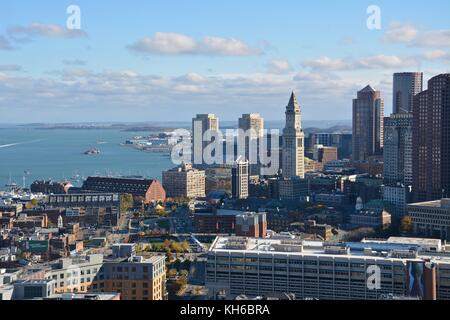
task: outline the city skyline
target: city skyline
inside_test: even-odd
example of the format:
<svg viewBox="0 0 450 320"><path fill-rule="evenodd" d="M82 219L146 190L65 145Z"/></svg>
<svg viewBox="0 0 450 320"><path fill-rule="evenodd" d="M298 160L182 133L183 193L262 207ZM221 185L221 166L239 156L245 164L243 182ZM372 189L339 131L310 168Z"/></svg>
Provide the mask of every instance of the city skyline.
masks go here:
<svg viewBox="0 0 450 320"><path fill-rule="evenodd" d="M348 0L342 3L323 0L312 2L262 0L257 2L157 0L103 3L84 0L31 3L20 0L0 6L0 301L82 301L86 300L167 301L171 305L156 304L167 317L275 316L286 307L309 305L308 300L377 300L450 300L450 2L443 0L428 1Z"/></svg>
<svg viewBox="0 0 450 320"><path fill-rule="evenodd" d="M236 119L243 113L259 112L268 121L281 119L277 107L288 92L295 90L302 98L305 120L321 120L326 113L329 119L346 120L351 119L351 100L356 90L369 84L380 91L386 103L386 115L392 108L392 74L396 72L423 72L425 84L434 74L449 72L449 32L445 14L450 6L445 0L425 5L404 6L398 2L378 1L381 12L381 30L371 30L366 26L368 1L353 1L340 5L322 2L314 4L287 3L280 5L264 1L258 4L258 15L254 14L254 4L239 4L239 15L235 14L235 3L208 4L156 3L148 4L138 1L135 6L124 8L122 4L108 4L107 14L102 14L104 6L83 1L76 2L81 12L81 30L67 30L65 26L68 15L65 10L71 3L64 1L56 5L45 2L30 4L19 1L12 4L1 4L0 35L0 110L3 122L18 123L41 122L130 121L152 120L157 113L160 119L180 120L192 118L192 114L216 113L224 120ZM244 28L251 15L253 28ZM23 114L33 114L32 120L23 119ZM281 19L288 12L295 19ZM171 4L183 10L171 10ZM227 23L232 16L235 24ZM327 32L331 26L334 33Z"/></svg>

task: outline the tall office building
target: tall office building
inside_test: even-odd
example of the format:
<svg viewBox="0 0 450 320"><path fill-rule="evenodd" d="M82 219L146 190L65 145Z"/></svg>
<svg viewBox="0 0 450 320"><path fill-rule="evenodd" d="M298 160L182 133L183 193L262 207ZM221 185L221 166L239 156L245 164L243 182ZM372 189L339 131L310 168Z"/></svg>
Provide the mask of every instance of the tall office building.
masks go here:
<svg viewBox="0 0 450 320"><path fill-rule="evenodd" d="M219 118L212 114L197 114L195 118L193 118L192 123L192 144L193 148L192 155L192 161L194 165L202 165L205 163L205 159L203 159L203 150L209 145L211 141L203 141L204 136L205 132L209 130L214 131L219 131Z"/></svg>
<svg viewBox="0 0 450 320"><path fill-rule="evenodd" d="M286 124L283 131L282 150L282 173L285 178L297 177L304 178L304 132L301 125L301 111L295 92L292 92L289 103L286 108Z"/></svg>
<svg viewBox="0 0 450 320"><path fill-rule="evenodd" d="M259 113L253 113L249 114L243 114L241 118L239 118L239 129L246 131L251 129L254 130L252 137L253 138L262 138L264 134L264 120Z"/></svg>
<svg viewBox="0 0 450 320"><path fill-rule="evenodd" d="M362 161L366 160L371 156L380 153L383 146L383 129L384 103L380 91L376 91L369 85L357 93L357 98L353 100L353 161Z"/></svg>
<svg viewBox="0 0 450 320"><path fill-rule="evenodd" d="M416 202L433 200L450 197L450 73L437 75L428 81L428 89L414 96L413 113L413 186L414 198Z"/></svg>
<svg viewBox="0 0 450 320"><path fill-rule="evenodd" d="M233 198L238 199L247 199L249 195L249 165L248 161L240 157L235 163L232 169L232 194Z"/></svg>
<svg viewBox="0 0 450 320"><path fill-rule="evenodd" d="M384 127L385 132L383 153L384 167L384 184L382 190L383 196L383 200L392 205L390 213L395 217L401 217L405 215L407 203L411 202L412 168L412 135L413 117L412 113L398 113L385 118Z"/></svg>
<svg viewBox="0 0 450 320"><path fill-rule="evenodd" d="M421 92L423 87L423 73L417 72L407 72L405 73L395 73L393 77L393 113L408 113L412 112L413 101L413 97L417 94Z"/></svg>
<svg viewBox="0 0 450 320"><path fill-rule="evenodd" d="M264 120L259 113L252 113L250 114L243 114L241 118L239 118L239 129L243 130L245 134L243 138L245 141L245 154L240 154L237 156L244 156L249 162L249 175L259 175L260 171L260 166L258 163L259 149L259 145L258 140L264 137Z"/></svg>
<svg viewBox="0 0 450 320"><path fill-rule="evenodd" d="M384 130L385 132L383 152L384 156L384 179L386 184L395 184L400 183L409 186L412 184L412 137L413 117L411 113L401 113L397 114L392 114L390 117L386 117L384 121Z"/></svg>

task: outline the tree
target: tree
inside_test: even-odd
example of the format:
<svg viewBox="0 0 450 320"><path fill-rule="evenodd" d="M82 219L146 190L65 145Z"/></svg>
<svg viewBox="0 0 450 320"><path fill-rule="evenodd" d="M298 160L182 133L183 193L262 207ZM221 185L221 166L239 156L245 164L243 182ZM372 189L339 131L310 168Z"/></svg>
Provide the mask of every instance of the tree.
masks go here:
<svg viewBox="0 0 450 320"><path fill-rule="evenodd" d="M173 254L169 251L167 251L166 254L167 259L169 262L173 260Z"/></svg>
<svg viewBox="0 0 450 320"><path fill-rule="evenodd" d="M134 203L133 196L130 194L123 194L122 196L121 194L120 209L122 213L126 213L127 211L133 207Z"/></svg>
<svg viewBox="0 0 450 320"><path fill-rule="evenodd" d="M177 270L175 269L170 269L168 272L168 277L175 277L177 274Z"/></svg>
<svg viewBox="0 0 450 320"><path fill-rule="evenodd" d="M184 278L188 279L187 278L189 274L190 273L186 270L181 270L180 273L180 277Z"/></svg>
<svg viewBox="0 0 450 320"><path fill-rule="evenodd" d="M190 248L190 246L188 242L186 241L185 241L180 244L181 246L182 251L185 252L189 252Z"/></svg>
<svg viewBox="0 0 450 320"><path fill-rule="evenodd" d="M401 221L401 231L406 232L411 232L413 229L412 218L409 216L404 216Z"/></svg>
<svg viewBox="0 0 450 320"><path fill-rule="evenodd" d="M349 232L343 237L345 241L354 242L358 242L365 238L372 237L373 237L375 233L374 229L370 228L358 228L360 229L353 230Z"/></svg>
<svg viewBox="0 0 450 320"><path fill-rule="evenodd" d="M172 288L173 292L177 294L179 293L186 288L187 284L187 279L182 277L180 277L180 278L173 282L172 284Z"/></svg>

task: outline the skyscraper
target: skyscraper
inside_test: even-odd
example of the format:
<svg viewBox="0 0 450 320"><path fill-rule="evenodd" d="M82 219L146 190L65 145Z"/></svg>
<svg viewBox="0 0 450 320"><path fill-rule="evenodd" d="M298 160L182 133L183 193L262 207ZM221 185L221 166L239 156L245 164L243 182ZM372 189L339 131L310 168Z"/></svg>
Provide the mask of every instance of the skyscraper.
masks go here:
<svg viewBox="0 0 450 320"><path fill-rule="evenodd" d="M245 153L237 156L245 156L245 159L249 161L249 175L259 175L260 171L260 167L257 160L259 152L259 146L258 139L264 138L264 120L259 113L253 113L249 114L243 114L241 118L239 118L239 127L243 132L238 133L241 134L245 133L245 136L241 138L245 140Z"/></svg>
<svg viewBox="0 0 450 320"><path fill-rule="evenodd" d="M417 94L421 92L423 87L423 73L417 72L406 72L404 73L395 73L393 77L393 113L405 113L412 112L413 101L413 97Z"/></svg>
<svg viewBox="0 0 450 320"><path fill-rule="evenodd" d="M437 75L428 81L428 89L418 94L414 97L413 110L413 186L414 198L417 202L422 201L435 200L447 197L450 197L450 73Z"/></svg>
<svg viewBox="0 0 450 320"><path fill-rule="evenodd" d="M295 92L292 92L289 103L286 108L286 124L283 131L282 150L282 173L285 178L297 177L304 178L304 132L301 125L301 111Z"/></svg>
<svg viewBox="0 0 450 320"><path fill-rule="evenodd" d="M248 198L249 192L249 162L244 159L238 158L234 165L232 169L232 194L233 198L238 199L244 199Z"/></svg>
<svg viewBox="0 0 450 320"><path fill-rule="evenodd" d="M203 151L210 141L203 141L204 133L209 130L214 131L219 131L219 118L212 114L197 114L196 118L193 118L192 123L192 144L193 148L192 151L192 161L194 165L204 165Z"/></svg>
<svg viewBox="0 0 450 320"><path fill-rule="evenodd" d="M369 156L379 154L383 146L383 129L384 103L380 92L375 90L369 85L357 93L357 98L353 100L353 161L362 161L367 160Z"/></svg>
<svg viewBox="0 0 450 320"><path fill-rule="evenodd" d="M385 134L384 139L383 157L384 161L384 184L382 188L383 200L391 204L393 209L390 213L395 217L405 216L407 204L411 199L412 171L412 137L413 117L412 113L398 113L385 118L384 123L384 130Z"/></svg>
<svg viewBox="0 0 450 320"><path fill-rule="evenodd" d="M409 186L412 184L412 135L413 117L411 113L398 113L385 118L384 123L384 133L385 131L383 152L384 156L384 175L385 183L392 184L400 183Z"/></svg>
<svg viewBox="0 0 450 320"><path fill-rule="evenodd" d="M259 113L252 113L250 114L243 114L241 118L239 118L239 129L246 131L251 129L254 130L252 137L253 138L259 138L263 137L264 133L264 120Z"/></svg>

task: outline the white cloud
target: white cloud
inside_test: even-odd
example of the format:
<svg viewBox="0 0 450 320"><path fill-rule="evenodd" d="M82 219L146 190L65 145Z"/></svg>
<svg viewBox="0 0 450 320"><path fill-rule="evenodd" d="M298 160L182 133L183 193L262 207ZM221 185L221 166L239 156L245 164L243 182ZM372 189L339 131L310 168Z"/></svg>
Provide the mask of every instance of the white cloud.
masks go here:
<svg viewBox="0 0 450 320"><path fill-rule="evenodd" d="M432 30L420 30L414 26L410 24L404 24L397 22L393 22L389 27L384 36L384 41L391 43L401 43L416 47L433 47L437 48L442 47L450 47L450 29Z"/></svg>
<svg viewBox="0 0 450 320"><path fill-rule="evenodd" d="M344 59L335 59L325 56L319 58L310 60L306 60L303 64L304 66L313 68L314 69L321 69L336 70L340 70L348 68L348 62L344 61Z"/></svg>
<svg viewBox="0 0 450 320"><path fill-rule="evenodd" d="M446 29L448 30L436 30L424 32L420 34L414 43L414 45L422 47L450 47L450 29Z"/></svg>
<svg viewBox="0 0 450 320"><path fill-rule="evenodd" d="M418 31L413 25L409 24L404 24L397 22L393 22L389 27L384 36L385 41L389 42L393 42L408 43L412 41L417 38L418 32Z"/></svg>
<svg viewBox="0 0 450 320"><path fill-rule="evenodd" d="M282 118L285 104L288 100L291 89L296 89L309 118L320 117L320 113L332 106L329 113L332 118L334 108L341 106L341 111L334 114L342 119L342 111L350 113L350 102L355 92L363 84L353 81L348 77L341 79L334 75L324 74L318 77L315 73L299 75L294 79L291 74L258 73L254 74L225 74L207 75L192 73L179 76L169 76L146 75L132 70L95 72L80 67L50 72L47 77L35 77L10 73L0 73L0 108L14 106L13 110L40 110L40 114L70 114L82 119L85 109L91 120L107 115L114 114L132 118L139 114L150 116L157 112L161 119L190 119L194 113L211 112L236 117L243 112L261 112L269 118Z"/></svg>
<svg viewBox="0 0 450 320"><path fill-rule="evenodd" d="M441 50L435 50L433 51L427 51L422 54L422 57L427 60L433 61L438 60L450 60L450 52L448 52Z"/></svg>
<svg viewBox="0 0 450 320"><path fill-rule="evenodd" d="M375 56L365 57L361 58L354 63L355 66L361 68L373 69L376 68L396 68L407 67L416 65L416 61L411 58L403 58L393 55L377 55Z"/></svg>
<svg viewBox="0 0 450 320"><path fill-rule="evenodd" d="M33 23L28 26L15 26L8 29L7 32L12 38L21 41L35 37L61 38L77 38L87 36L85 32L81 30L70 30L63 27L59 25L51 24Z"/></svg>
<svg viewBox="0 0 450 320"><path fill-rule="evenodd" d="M417 65L417 61L412 58L404 58L393 55L377 55L365 57L361 57L356 59L352 58L331 58L326 56L315 59L307 60L303 63L304 66L313 69L313 70L348 71L360 69L383 69L408 67Z"/></svg>
<svg viewBox="0 0 450 320"><path fill-rule="evenodd" d="M287 60L277 59L273 60L272 60L268 63L267 68L268 72L271 73L279 74L286 73L292 70L292 68L290 64Z"/></svg>
<svg viewBox="0 0 450 320"><path fill-rule="evenodd" d="M242 42L233 38L224 38L207 36L202 41L198 41L191 37L180 33L174 33L157 32L153 36L144 38L127 47L130 49L141 53L148 54L177 55L181 55L185 54L192 55L232 56L243 56L256 55L261 53L260 49L253 48Z"/></svg>

